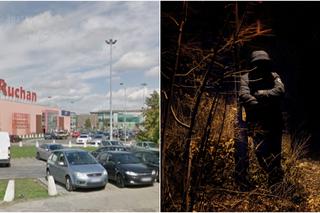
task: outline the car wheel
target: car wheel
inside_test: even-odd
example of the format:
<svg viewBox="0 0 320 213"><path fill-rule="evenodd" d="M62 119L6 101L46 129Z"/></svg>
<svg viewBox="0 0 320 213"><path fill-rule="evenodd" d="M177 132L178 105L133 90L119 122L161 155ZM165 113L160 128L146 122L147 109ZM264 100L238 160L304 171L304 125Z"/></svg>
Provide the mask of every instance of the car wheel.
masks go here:
<svg viewBox="0 0 320 213"><path fill-rule="evenodd" d="M106 185L99 187L100 190L105 190L106 186Z"/></svg>
<svg viewBox="0 0 320 213"><path fill-rule="evenodd" d="M119 174L118 174L116 179L116 183L119 188L124 188L124 181L121 175Z"/></svg>
<svg viewBox="0 0 320 213"><path fill-rule="evenodd" d="M38 151L36 154L36 159L40 160L40 155Z"/></svg>
<svg viewBox="0 0 320 213"><path fill-rule="evenodd" d="M73 187L72 182L69 176L67 176L66 178L65 187L66 185L66 190L69 191L73 191Z"/></svg>

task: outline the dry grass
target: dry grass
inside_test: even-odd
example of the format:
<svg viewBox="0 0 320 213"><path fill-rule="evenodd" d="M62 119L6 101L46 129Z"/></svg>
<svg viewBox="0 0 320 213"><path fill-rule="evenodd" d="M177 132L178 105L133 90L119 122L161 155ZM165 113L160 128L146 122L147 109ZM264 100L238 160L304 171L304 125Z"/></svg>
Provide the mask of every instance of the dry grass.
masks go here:
<svg viewBox="0 0 320 213"><path fill-rule="evenodd" d="M208 115L210 106L213 100L204 97L201 103L196 125L195 132L192 138L192 159L200 158L200 161L193 161L192 168L192 173L198 180L193 182L193 188L192 195L195 200L193 208L194 211L305 211L309 210L307 196L306 187L302 182L303 172L301 168L301 158L305 153L305 143L297 143L293 147L289 135L283 135L283 154L282 165L285 172L285 176L283 182L272 187L271 191L267 184L267 175L260 167L254 153L253 139L249 139L249 149L250 167L249 172L251 180L255 184L256 188L249 192L242 192L238 190L238 186L234 182L234 170L235 166L234 159L234 124L236 112L235 106L228 103L224 112L226 101L220 98L213 121L210 126L211 131L204 155L199 148L201 145L205 127L204 125ZM181 200L181 192L183 188L183 173L186 166L181 164L185 143L188 141L186 137L187 130L180 127L174 121L170 121L168 134L166 139L168 146L166 150L166 161L164 166L165 176L162 185L162 211L176 211L180 210Z"/></svg>

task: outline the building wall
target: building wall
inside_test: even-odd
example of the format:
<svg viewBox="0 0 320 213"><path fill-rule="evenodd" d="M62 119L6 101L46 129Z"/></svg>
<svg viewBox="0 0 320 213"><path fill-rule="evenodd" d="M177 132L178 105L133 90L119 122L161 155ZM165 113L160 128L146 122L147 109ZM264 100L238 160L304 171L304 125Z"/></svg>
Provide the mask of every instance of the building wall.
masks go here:
<svg viewBox="0 0 320 213"><path fill-rule="evenodd" d="M83 114L79 114L81 115L77 115L77 127L78 129L82 129L85 128L85 122L89 117L91 124L92 128L97 128L98 118L98 116L97 115Z"/></svg>
<svg viewBox="0 0 320 213"><path fill-rule="evenodd" d="M141 110L128 110L126 113L126 122L124 125L124 112L119 110L114 110L113 113L113 120L114 128L124 128L124 126L125 124L128 129L132 129L136 127L134 126L141 124L143 121L143 115ZM91 112L91 115L97 115L99 123L99 128L105 127L104 126L105 121L109 126L109 122L110 112L108 111L99 111L95 112Z"/></svg>
<svg viewBox="0 0 320 213"><path fill-rule="evenodd" d="M32 133L36 133L37 129L36 124L37 124L36 119L37 115L40 115L47 110L50 110L59 112L59 109L57 108L26 103L22 103L6 100L0 100L0 131L6 131L12 134L14 133L13 128L13 121L14 113L22 113L28 115L29 119L29 133L22 129L20 129L15 133L20 135ZM69 124L68 124L64 126L69 128L70 130L70 118L69 120ZM67 122L68 118L64 120Z"/></svg>
<svg viewBox="0 0 320 213"><path fill-rule="evenodd" d="M70 116L63 116L64 120L64 130L68 130L70 133L71 128L70 123L71 125L71 120Z"/></svg>

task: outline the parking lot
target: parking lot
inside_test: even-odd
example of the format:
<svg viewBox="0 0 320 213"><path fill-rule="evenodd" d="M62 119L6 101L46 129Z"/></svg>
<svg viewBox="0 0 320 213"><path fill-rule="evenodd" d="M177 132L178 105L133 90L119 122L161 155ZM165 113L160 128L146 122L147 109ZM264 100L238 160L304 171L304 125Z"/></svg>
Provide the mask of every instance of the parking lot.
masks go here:
<svg viewBox="0 0 320 213"><path fill-rule="evenodd" d="M159 183L155 183L151 186L134 187L118 188L113 182L109 182L103 190L99 189L82 189L70 192L65 189L64 185L56 184L59 195L60 196L43 199L24 202L0 203L0 211L159 211ZM0 167L0 179L11 179L30 178L39 179L45 186L46 182L45 178L46 162L33 157L31 158L19 158L11 160L11 167ZM39 144L44 143L50 143L53 141L49 140L29 140L31 141L23 142L23 146L34 146L37 141ZM56 140L56 143L60 143L67 146L70 140ZM75 145L74 139L72 139L72 144Z"/></svg>
<svg viewBox="0 0 320 213"><path fill-rule="evenodd" d="M11 162L11 167L0 167L0 179L7 179L26 178L38 178L45 177L45 166L46 162L44 161L37 160L34 158L24 158L22 159L12 159Z"/></svg>

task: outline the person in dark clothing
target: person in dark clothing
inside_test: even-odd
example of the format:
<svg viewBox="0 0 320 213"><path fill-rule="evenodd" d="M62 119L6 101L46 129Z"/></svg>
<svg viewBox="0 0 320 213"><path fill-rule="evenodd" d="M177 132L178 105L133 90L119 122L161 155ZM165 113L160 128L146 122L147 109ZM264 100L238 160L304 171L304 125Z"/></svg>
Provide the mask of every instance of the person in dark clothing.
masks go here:
<svg viewBox="0 0 320 213"><path fill-rule="evenodd" d="M235 169L241 172L238 175L246 174L248 168L240 168L243 167L248 167L247 153L244 153L247 145L247 136L252 136L255 145L256 155L260 165L268 174L268 181L270 186L281 181L283 177L283 171L281 167L281 147L283 123L282 120L282 114L280 104L285 92L284 84L282 82L279 75L272 71L272 67L271 60L267 52L261 50L252 52L251 61L252 69L247 73L241 76L239 96L240 102L244 108L246 116L245 121L247 132L242 132L242 139L244 144L240 145L238 152L242 152L243 157L241 160L241 153L236 160L237 168ZM242 182L246 183L245 177L240 177Z"/></svg>

